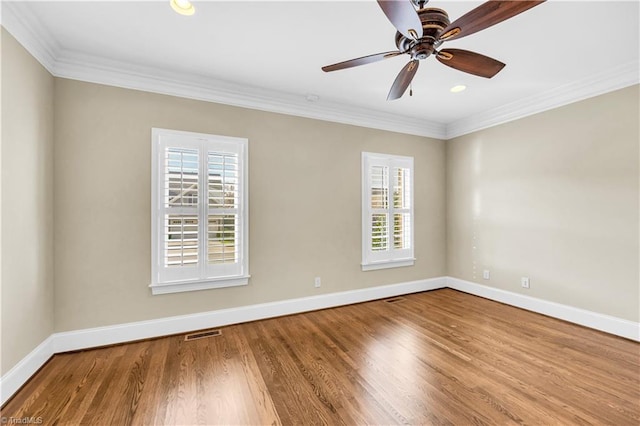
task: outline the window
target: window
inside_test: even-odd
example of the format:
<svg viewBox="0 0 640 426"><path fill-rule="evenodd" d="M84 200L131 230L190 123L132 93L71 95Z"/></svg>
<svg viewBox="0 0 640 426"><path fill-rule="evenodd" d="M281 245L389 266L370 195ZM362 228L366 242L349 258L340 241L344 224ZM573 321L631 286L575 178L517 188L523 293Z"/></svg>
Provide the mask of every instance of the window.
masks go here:
<svg viewBox="0 0 640 426"><path fill-rule="evenodd" d="M247 160L248 141L244 139L153 128L152 133L152 282L150 286L154 294L170 293L248 284L248 201Z"/></svg>
<svg viewBox="0 0 640 426"><path fill-rule="evenodd" d="M362 234L363 242L362 255L362 267L364 271L387 268L414 265L413 221L413 158L400 156L362 152Z"/></svg>

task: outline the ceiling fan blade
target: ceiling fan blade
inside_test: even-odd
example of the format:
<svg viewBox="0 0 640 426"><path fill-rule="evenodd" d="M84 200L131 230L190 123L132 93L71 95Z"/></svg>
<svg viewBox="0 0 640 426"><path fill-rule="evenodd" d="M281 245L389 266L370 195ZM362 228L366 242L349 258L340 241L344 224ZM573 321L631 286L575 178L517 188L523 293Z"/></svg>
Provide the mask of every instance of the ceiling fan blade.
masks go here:
<svg viewBox="0 0 640 426"><path fill-rule="evenodd" d="M419 65L419 60L414 59L405 65L396 78L392 86L388 95L387 100L394 100L400 98L404 93L410 84L416 73Z"/></svg>
<svg viewBox="0 0 640 426"><path fill-rule="evenodd" d="M410 0L378 0L378 3L384 13L397 30L406 37L412 39L420 39L423 35L422 23Z"/></svg>
<svg viewBox="0 0 640 426"><path fill-rule="evenodd" d="M329 72L349 68L379 61L399 55L403 53L399 51L390 51L366 56L322 67L322 71Z"/></svg>
<svg viewBox="0 0 640 426"><path fill-rule="evenodd" d="M509 0L505 1L499 0L490 0L485 3L472 10L452 23L445 29L440 37L440 40L451 40L460 38L482 30L515 16L527 10L544 2L546 0L525 0L519 1Z"/></svg>
<svg viewBox="0 0 640 426"><path fill-rule="evenodd" d="M442 49L437 54L437 60L448 66L461 71L487 78L491 78L501 71L505 64L489 57L470 51L458 49Z"/></svg>

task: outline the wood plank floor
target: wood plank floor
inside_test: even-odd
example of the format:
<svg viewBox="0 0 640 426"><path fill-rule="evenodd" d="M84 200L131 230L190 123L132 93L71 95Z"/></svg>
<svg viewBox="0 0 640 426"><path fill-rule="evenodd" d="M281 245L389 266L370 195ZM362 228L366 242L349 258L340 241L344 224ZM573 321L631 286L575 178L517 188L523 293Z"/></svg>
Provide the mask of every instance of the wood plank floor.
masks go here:
<svg viewBox="0 0 640 426"><path fill-rule="evenodd" d="M8 418L40 417L44 424L91 424L96 425L173 424L347 424L525 424L544 425L595 424L640 425L640 344L455 291L447 289L408 295L393 303L379 301L224 327L221 336L186 342L181 335L99 349L54 356L2 410L1 415Z"/></svg>

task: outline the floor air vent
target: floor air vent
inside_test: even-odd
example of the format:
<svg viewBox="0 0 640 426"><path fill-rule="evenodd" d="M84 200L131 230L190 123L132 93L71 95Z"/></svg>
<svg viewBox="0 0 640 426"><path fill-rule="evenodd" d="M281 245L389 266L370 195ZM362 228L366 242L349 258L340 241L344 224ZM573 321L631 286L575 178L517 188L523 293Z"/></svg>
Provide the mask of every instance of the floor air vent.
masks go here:
<svg viewBox="0 0 640 426"><path fill-rule="evenodd" d="M385 299L384 302L389 303L394 303L406 300L402 297L395 297L393 298Z"/></svg>
<svg viewBox="0 0 640 426"><path fill-rule="evenodd" d="M212 329L210 330L206 330L193 333L192 333L185 335L185 341L189 341L210 337L219 336L222 334L220 329Z"/></svg>

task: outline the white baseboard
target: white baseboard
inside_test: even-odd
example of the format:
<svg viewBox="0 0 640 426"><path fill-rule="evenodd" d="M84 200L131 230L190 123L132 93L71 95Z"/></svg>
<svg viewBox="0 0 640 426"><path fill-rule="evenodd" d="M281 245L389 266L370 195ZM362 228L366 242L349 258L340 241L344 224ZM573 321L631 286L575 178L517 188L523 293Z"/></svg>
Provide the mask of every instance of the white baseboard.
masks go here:
<svg viewBox="0 0 640 426"><path fill-rule="evenodd" d="M51 335L0 379L0 405L7 401L53 354L150 338L233 324L334 307L447 287L578 324L640 342L640 324L630 321L506 291L451 277L438 277L429 279L314 296L186 315L57 333Z"/></svg>
<svg viewBox="0 0 640 426"><path fill-rule="evenodd" d="M163 318L155 320L144 321L59 333L54 334L54 349L56 353L76 350L174 334L286 315L356 303L406 294L442 288L446 287L446 277L438 277L429 279L321 295L239 307L208 312Z"/></svg>
<svg viewBox="0 0 640 426"><path fill-rule="evenodd" d="M640 323L627 320L582 309L511 292L447 276L447 287L531 311L591 328L636 341L640 341Z"/></svg>
<svg viewBox="0 0 640 426"><path fill-rule="evenodd" d="M38 369L42 367L50 357L54 355L54 334L46 339L13 367L0 379L0 406L6 402L17 390L27 382L32 375L36 373Z"/></svg>
<svg viewBox="0 0 640 426"><path fill-rule="evenodd" d="M428 279L321 295L239 307L208 312L143 321L58 333L54 333L22 360L0 379L0 405L5 403L53 354L150 338L233 324L339 306L442 288L446 287L446 276Z"/></svg>

